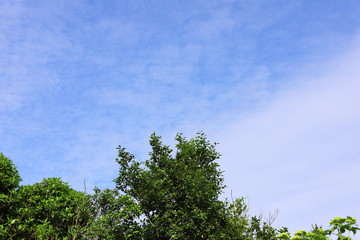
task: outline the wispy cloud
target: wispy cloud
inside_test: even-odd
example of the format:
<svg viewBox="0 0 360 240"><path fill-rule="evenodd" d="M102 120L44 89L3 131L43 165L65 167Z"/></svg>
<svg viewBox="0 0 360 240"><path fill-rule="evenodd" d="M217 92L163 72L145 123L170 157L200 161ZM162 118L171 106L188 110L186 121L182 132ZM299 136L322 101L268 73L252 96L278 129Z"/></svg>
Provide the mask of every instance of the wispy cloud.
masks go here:
<svg viewBox="0 0 360 240"><path fill-rule="evenodd" d="M310 227L309 224L318 223L325 225L335 215L360 215L357 205L357 196L360 189L357 183L360 179L356 172L360 169L359 148L358 143L360 139L360 95L358 94L360 73L357 61L360 55L360 49L357 37L353 45L344 53L334 57L327 63L312 62L319 69L308 72L310 68L295 78L296 88L289 88L277 93L262 111L245 116L236 116L231 123L226 123L221 133L215 134L221 143L221 148L223 155L223 166L226 172L227 183L236 195L249 196L251 205L255 206L254 213L260 208L268 210L281 209L278 224L288 225L293 230Z"/></svg>

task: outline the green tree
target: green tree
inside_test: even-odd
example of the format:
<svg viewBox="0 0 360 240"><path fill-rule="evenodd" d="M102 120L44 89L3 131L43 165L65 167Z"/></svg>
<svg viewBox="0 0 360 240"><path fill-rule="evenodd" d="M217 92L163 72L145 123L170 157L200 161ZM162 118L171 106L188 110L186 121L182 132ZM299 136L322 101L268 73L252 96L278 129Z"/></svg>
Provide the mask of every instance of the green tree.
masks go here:
<svg viewBox="0 0 360 240"><path fill-rule="evenodd" d="M11 213L7 217L2 223L1 235L2 239L80 239L84 228L91 219L91 215L88 211L89 201L89 197L82 193L70 188L68 184L63 182L58 178L48 178L39 183L29 185L21 186L17 191L13 193L11 205L9 207Z"/></svg>
<svg viewBox="0 0 360 240"><path fill-rule="evenodd" d="M0 194L4 194L7 195L11 192L10 191L15 189L19 187L19 183L20 183L22 179L20 177L16 167L10 159L6 157L1 153L0 154Z"/></svg>
<svg viewBox="0 0 360 240"><path fill-rule="evenodd" d="M11 208L13 204L14 200L14 196L19 186L21 179L17 170L17 169L11 160L0 153L0 239L5 229L4 225L8 218L12 215Z"/></svg>
<svg viewBox="0 0 360 240"><path fill-rule="evenodd" d="M91 209L92 217L84 233L87 239L121 240L124 239L141 239L142 233L142 227L139 221L137 221L140 215L140 208L134 203L130 197L121 194L116 190L110 189L100 190L95 188L95 192L91 197L91 205L87 206Z"/></svg>
<svg viewBox="0 0 360 240"><path fill-rule="evenodd" d="M216 161L221 156L215 149L216 143L212 144L208 141L203 133L199 133L195 138L188 140L179 133L176 137L176 150L174 154L169 146L163 144L160 137L152 134L150 138L151 151L149 160L142 162L136 161L134 156L119 145L117 162L120 166L119 177L115 180L118 190L132 199L141 209L144 226L144 239L216 239L231 238L233 234L226 203L218 199L224 187L222 174Z"/></svg>

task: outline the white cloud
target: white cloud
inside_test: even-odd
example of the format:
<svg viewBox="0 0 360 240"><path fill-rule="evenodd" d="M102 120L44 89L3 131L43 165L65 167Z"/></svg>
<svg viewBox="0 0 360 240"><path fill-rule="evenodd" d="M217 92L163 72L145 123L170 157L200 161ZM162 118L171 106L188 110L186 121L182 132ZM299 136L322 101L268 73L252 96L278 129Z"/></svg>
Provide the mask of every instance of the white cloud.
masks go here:
<svg viewBox="0 0 360 240"><path fill-rule="evenodd" d="M263 111L255 112L247 116L235 116L231 123L222 123L224 126L221 132L215 135L220 143L220 150L223 155L222 165L225 172L226 182L233 191L234 195L250 197L250 204L255 212L259 209L271 211L277 208L281 210L277 224L288 226L293 230L297 228L310 228L310 225L317 222L326 226L330 218L340 215L352 215L356 218L360 216L358 202L360 189L359 185L360 177L357 173L360 169L360 96L360 67L357 60L360 56L360 45L357 38L354 42L354 46L348 49L345 53L335 57L327 63L312 63L311 73L305 71L302 75L296 77L292 82L297 84L276 94Z"/></svg>

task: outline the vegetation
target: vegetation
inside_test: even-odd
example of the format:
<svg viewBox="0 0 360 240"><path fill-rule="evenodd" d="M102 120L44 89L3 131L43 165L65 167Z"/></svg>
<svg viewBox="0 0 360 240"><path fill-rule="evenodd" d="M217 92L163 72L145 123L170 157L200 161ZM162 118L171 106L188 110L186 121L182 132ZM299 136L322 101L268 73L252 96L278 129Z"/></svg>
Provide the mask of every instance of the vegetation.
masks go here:
<svg viewBox="0 0 360 240"><path fill-rule="evenodd" d="M179 133L176 137L177 144L175 152L161 142L161 138L153 134L150 138L151 151L149 160L141 162L119 145L118 152L119 175L115 180L115 189L95 189L93 194L76 191L58 178L49 178L32 185L19 186L21 179L16 168L11 160L0 153L0 239L142 239L146 240L171 239L212 239L269 240L304 239L325 240L335 236L338 239L351 239L359 229L355 219L351 217L343 218L338 217L330 221L330 230L314 225L310 232L298 231L292 237L286 228L277 229L271 226L274 219L263 220L260 216L249 216L244 198L238 198L232 201L220 201L219 196L224 188L222 173L217 162L221 155L216 150L216 143L210 143L203 133L199 133L195 138L188 140Z"/></svg>

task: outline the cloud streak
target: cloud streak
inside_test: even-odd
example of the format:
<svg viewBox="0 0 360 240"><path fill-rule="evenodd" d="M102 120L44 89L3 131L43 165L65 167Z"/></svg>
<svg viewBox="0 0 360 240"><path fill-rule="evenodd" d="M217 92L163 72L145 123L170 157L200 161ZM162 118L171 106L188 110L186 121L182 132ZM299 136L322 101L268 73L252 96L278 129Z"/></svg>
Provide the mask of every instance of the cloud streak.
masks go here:
<svg viewBox="0 0 360 240"><path fill-rule="evenodd" d="M359 147L357 143L360 141L360 112L359 107L360 97L358 93L360 72L356 59L360 56L360 46L356 37L355 44L345 53L335 57L327 63L311 63L321 70L306 72L296 78L296 88L289 88L277 93L263 110L246 116L237 116L230 124L226 124L220 134L215 134L222 144L221 150L224 160L223 164L226 174L227 183L236 195L249 196L251 204L265 210L281 209L278 224L290 225L292 231L299 227L306 229L311 223L319 223L326 226L328 220L336 215L360 215L357 203L360 177L356 173L360 168Z"/></svg>

